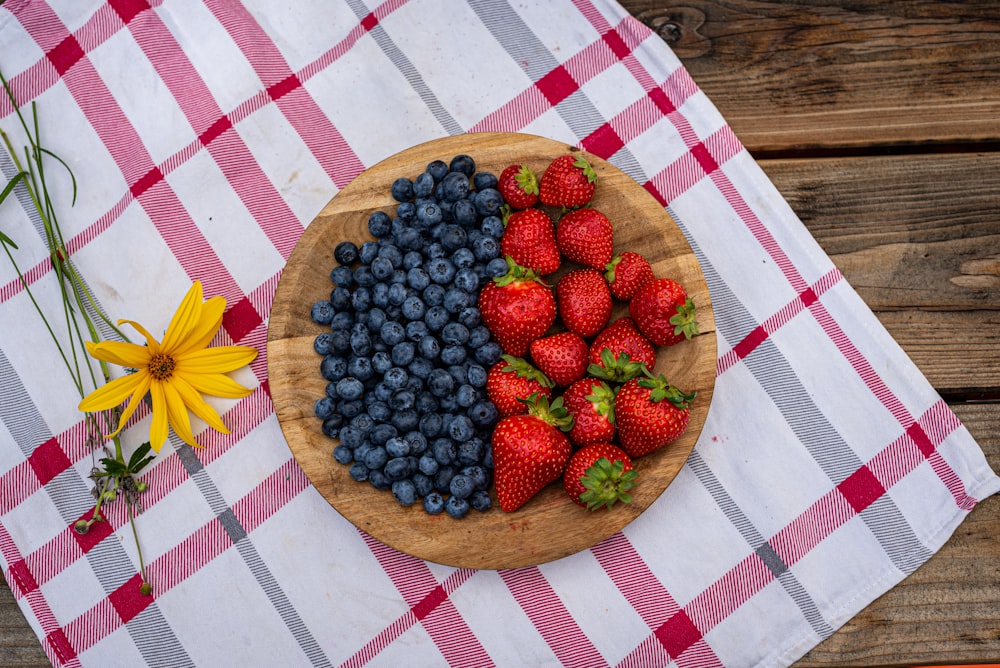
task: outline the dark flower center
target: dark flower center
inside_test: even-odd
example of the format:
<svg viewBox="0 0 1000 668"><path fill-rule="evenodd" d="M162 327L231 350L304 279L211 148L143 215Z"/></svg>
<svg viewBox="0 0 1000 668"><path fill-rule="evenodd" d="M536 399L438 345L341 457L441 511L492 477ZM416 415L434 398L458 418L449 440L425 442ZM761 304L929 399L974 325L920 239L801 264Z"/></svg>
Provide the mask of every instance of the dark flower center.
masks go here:
<svg viewBox="0 0 1000 668"><path fill-rule="evenodd" d="M171 377L176 364L172 356L162 353L157 353L152 356L149 362L148 367L150 373L155 380L163 381Z"/></svg>

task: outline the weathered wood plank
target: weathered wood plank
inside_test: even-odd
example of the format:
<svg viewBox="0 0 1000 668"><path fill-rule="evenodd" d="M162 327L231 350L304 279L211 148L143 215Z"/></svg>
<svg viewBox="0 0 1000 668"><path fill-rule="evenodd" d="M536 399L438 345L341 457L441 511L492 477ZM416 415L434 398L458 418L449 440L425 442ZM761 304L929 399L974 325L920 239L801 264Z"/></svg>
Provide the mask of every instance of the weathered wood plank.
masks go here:
<svg viewBox="0 0 1000 668"><path fill-rule="evenodd" d="M761 166L839 269L933 384L945 397L1000 397L1000 247L1000 154L930 154L911 156L760 161Z"/></svg>
<svg viewBox="0 0 1000 668"><path fill-rule="evenodd" d="M796 664L796 668L814 668L834 666L911 666L915 664L954 664L974 662L996 662L1000 657L1000 495L981 502L959 527L941 550L906 579L870 605L832 636L817 646ZM952 405L954 410L983 448L994 470L1000 469L1000 403Z"/></svg>
<svg viewBox="0 0 1000 668"><path fill-rule="evenodd" d="M37 638L27 622L1 573L0 574L0 665L11 668L43 668L51 665L43 651Z"/></svg>
<svg viewBox="0 0 1000 668"><path fill-rule="evenodd" d="M875 0L829 3L812 1L764 2L757 0L688 0L680 4L663 0L623 0L624 7L667 39L694 79L719 108L742 141L754 153L803 149L1000 141L1000 4L992 0L937 2L929 0Z"/></svg>

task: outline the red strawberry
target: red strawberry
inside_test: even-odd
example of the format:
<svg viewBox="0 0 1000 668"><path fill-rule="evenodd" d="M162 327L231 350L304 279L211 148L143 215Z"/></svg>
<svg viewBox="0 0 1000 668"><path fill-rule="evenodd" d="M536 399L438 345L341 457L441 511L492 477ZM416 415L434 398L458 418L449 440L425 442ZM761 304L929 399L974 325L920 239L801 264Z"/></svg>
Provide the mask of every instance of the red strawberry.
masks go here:
<svg viewBox="0 0 1000 668"><path fill-rule="evenodd" d="M561 256L556 242L554 224L550 216L540 209L530 208L520 211L516 211L505 216L505 227L501 242L501 255L510 256L519 264L536 271L542 276L555 272L561 264Z"/></svg>
<svg viewBox="0 0 1000 668"><path fill-rule="evenodd" d="M602 274L594 268L584 268L571 271L558 280L555 286L558 312L566 328L582 337L588 338L598 333L607 325L612 309L612 298L606 282Z"/></svg>
<svg viewBox="0 0 1000 668"><path fill-rule="evenodd" d="M633 458L640 457L677 440L686 430L690 416L689 405L695 394L686 394L668 383L662 375L656 377L647 375L629 380L619 388L616 398L615 411L620 446Z"/></svg>
<svg viewBox="0 0 1000 668"><path fill-rule="evenodd" d="M612 224L604 214L594 208L581 208L567 213L560 218L556 230L556 242L561 253L569 260L603 271L612 259L614 240Z"/></svg>
<svg viewBox="0 0 1000 668"><path fill-rule="evenodd" d="M635 252L627 251L615 257L607 264L605 276L609 284L612 295L619 300L626 301L630 300L641 287L655 278L651 265L645 257Z"/></svg>
<svg viewBox="0 0 1000 668"><path fill-rule="evenodd" d="M561 476L572 451L571 443L562 430L568 429L571 422L559 397L550 404L547 398L533 395L529 400L529 413L525 415L513 415L501 419L494 428L491 441L494 465L495 490L500 508L505 512L513 512L522 506L547 485Z"/></svg>
<svg viewBox="0 0 1000 668"><path fill-rule="evenodd" d="M525 414L529 411L527 404L520 400L526 398L535 393L551 398L553 383L540 371L523 358L504 355L502 360L491 367L487 374L486 389L488 397L496 407L501 417L518 414Z"/></svg>
<svg viewBox="0 0 1000 668"><path fill-rule="evenodd" d="M538 201L539 190L537 177L529 167L518 164L513 164L505 168L499 176L497 188L508 205L514 209L526 209L534 206Z"/></svg>
<svg viewBox="0 0 1000 668"><path fill-rule="evenodd" d="M588 363L588 345L579 335L566 331L540 338L531 342L529 347L531 356L538 368L557 386L566 387L585 375Z"/></svg>
<svg viewBox="0 0 1000 668"><path fill-rule="evenodd" d="M683 286L670 278L658 278L643 285L635 294L629 304L629 312L640 332L655 345L672 345L698 334L698 324L695 319L695 306L688 297Z"/></svg>
<svg viewBox="0 0 1000 668"><path fill-rule="evenodd" d="M564 488L575 503L593 511L605 507L610 508L617 502L630 503L632 498L628 491L635 487L636 473L633 469L632 461L624 451L609 443L596 443L587 446L573 454L566 467L563 477Z"/></svg>
<svg viewBox="0 0 1000 668"><path fill-rule="evenodd" d="M656 360L655 347L638 330L630 317L626 316L616 320L599 334L592 343L589 350L589 373L597 377L620 383L641 374L644 367L653 370Z"/></svg>
<svg viewBox="0 0 1000 668"><path fill-rule="evenodd" d="M582 378L571 385L565 390L562 396L566 409L573 418L573 425L568 435L573 444L579 447L599 442L611 442L615 436L614 393L608 385L599 379L591 378Z"/></svg>
<svg viewBox="0 0 1000 668"><path fill-rule="evenodd" d="M552 289L541 282L535 272L518 265L508 256L508 273L485 284L479 295L479 305L482 321L506 353L515 356L526 355L530 343L546 332L554 322L557 314L556 302Z"/></svg>
<svg viewBox="0 0 1000 668"><path fill-rule="evenodd" d="M539 197L542 204L570 209L586 205L594 195L597 176L590 164L582 156L566 155L558 156L549 164L543 173L539 182Z"/></svg>

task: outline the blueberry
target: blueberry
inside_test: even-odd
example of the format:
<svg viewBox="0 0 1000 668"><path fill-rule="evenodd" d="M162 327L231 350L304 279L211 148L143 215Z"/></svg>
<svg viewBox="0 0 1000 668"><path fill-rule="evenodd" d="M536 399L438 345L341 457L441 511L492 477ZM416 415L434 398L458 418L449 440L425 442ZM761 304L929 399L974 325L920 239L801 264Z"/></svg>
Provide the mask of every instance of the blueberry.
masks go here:
<svg viewBox="0 0 1000 668"><path fill-rule="evenodd" d="M351 328L350 339L350 348L354 354L364 356L371 354L372 350L372 340L367 326L363 323L357 323Z"/></svg>
<svg viewBox="0 0 1000 668"><path fill-rule="evenodd" d="M310 315L313 322L322 325L329 325L336 313L335 309L329 301L324 300L316 302L312 307Z"/></svg>
<svg viewBox="0 0 1000 668"><path fill-rule="evenodd" d="M320 372L324 379L332 382L339 381L347 375L347 360L341 357L330 354L324 357L320 365Z"/></svg>
<svg viewBox="0 0 1000 668"><path fill-rule="evenodd" d="M474 226L478 220L478 217L474 201L467 198L456 201L452 205L452 217L455 223L463 228L470 228Z"/></svg>
<svg viewBox="0 0 1000 668"><path fill-rule="evenodd" d="M488 371L481 365L473 363L469 363L466 369L468 381L471 386L478 388L483 388L486 386Z"/></svg>
<svg viewBox="0 0 1000 668"><path fill-rule="evenodd" d="M439 462L430 454L423 454L418 461L418 468L420 472L428 476L432 476L436 474L440 466Z"/></svg>
<svg viewBox="0 0 1000 668"><path fill-rule="evenodd" d="M434 368L434 364L431 360L424 357L416 357L407 367L410 374L420 379L427 379Z"/></svg>
<svg viewBox="0 0 1000 668"><path fill-rule="evenodd" d="M474 426L481 429L492 426L499 419L499 413L493 402L487 399L483 399L470 405L468 415Z"/></svg>
<svg viewBox="0 0 1000 668"><path fill-rule="evenodd" d="M368 480L371 485L377 489L382 490L387 490L391 488L392 481L379 469L373 469L369 471Z"/></svg>
<svg viewBox="0 0 1000 668"><path fill-rule="evenodd" d="M463 174L467 177L472 177L476 170L476 164L474 160L471 156L464 154L458 154L451 159L449 166L449 170L452 172L459 172Z"/></svg>
<svg viewBox="0 0 1000 668"><path fill-rule="evenodd" d="M388 234L390 230L391 219L389 215L382 211L374 211L369 217L367 223L368 230L372 236L377 238ZM363 258L361 261L364 262Z"/></svg>
<svg viewBox="0 0 1000 668"><path fill-rule="evenodd" d="M443 304L444 298L446 291L443 286L435 283L432 283L423 290L421 296L425 304L429 307Z"/></svg>
<svg viewBox="0 0 1000 668"><path fill-rule="evenodd" d="M415 217L415 206L412 202L408 201L400 203L397 207L396 214L398 219L405 222L412 221Z"/></svg>
<svg viewBox="0 0 1000 668"><path fill-rule="evenodd" d="M507 274L509 268L504 258L497 257L487 262L485 269L486 277L495 278L501 277Z"/></svg>
<svg viewBox="0 0 1000 668"><path fill-rule="evenodd" d="M401 283L394 283L389 285L387 295L389 304L397 306L401 305L409 295L406 286Z"/></svg>
<svg viewBox="0 0 1000 668"><path fill-rule="evenodd" d="M485 442L481 439L477 437L471 438L466 441L459 444L457 448L456 461L460 464L470 467L479 464L485 452ZM464 472L469 473L469 471Z"/></svg>
<svg viewBox="0 0 1000 668"><path fill-rule="evenodd" d="M383 381L388 388L394 390L400 390L405 387L409 379L409 375L404 368L397 366L393 366L384 373Z"/></svg>
<svg viewBox="0 0 1000 668"><path fill-rule="evenodd" d="M470 418L465 415L457 415L451 422L448 429L448 432L452 439L458 442L463 442L472 438L475 433L475 429Z"/></svg>
<svg viewBox="0 0 1000 668"><path fill-rule="evenodd" d="M481 312L477 306L471 306L462 310L458 315L457 322L470 330L470 338L471 336L471 329L481 325Z"/></svg>
<svg viewBox="0 0 1000 668"><path fill-rule="evenodd" d="M368 414L375 420L379 422L386 422L391 419L392 412L387 403L377 400L368 405Z"/></svg>
<svg viewBox="0 0 1000 668"><path fill-rule="evenodd" d="M480 396L477 389L468 384L462 384L456 392L456 400L459 405L464 408L469 408L478 402ZM461 349L464 353L464 349Z"/></svg>
<svg viewBox="0 0 1000 668"><path fill-rule="evenodd" d="M370 266L373 276L379 281L386 281L392 274L394 268L390 260L382 256L375 258L375 259Z"/></svg>
<svg viewBox="0 0 1000 668"><path fill-rule="evenodd" d="M313 349L318 354L324 356L331 353L330 346L331 346L332 334L328 332L323 332L315 337L313 341Z"/></svg>
<svg viewBox="0 0 1000 668"><path fill-rule="evenodd" d="M457 322L447 322L441 329L440 334L440 338L442 342L448 345L463 345L468 341L469 335L469 329L464 325Z"/></svg>
<svg viewBox="0 0 1000 668"><path fill-rule="evenodd" d="M440 355L440 345L436 338L431 335L427 335L420 339L420 340L417 344L417 349L420 356L428 360L434 360Z"/></svg>
<svg viewBox="0 0 1000 668"><path fill-rule="evenodd" d="M358 286L369 287L374 285L377 281L371 270L370 266L366 265L362 265L356 268L353 273L354 279Z"/></svg>
<svg viewBox="0 0 1000 668"><path fill-rule="evenodd" d="M333 453L334 459L339 463L345 465L352 463L353 459L353 453L350 448L342 444L340 444L334 448Z"/></svg>
<svg viewBox="0 0 1000 668"><path fill-rule="evenodd" d="M376 374L384 375L393 365L388 352L382 351L377 351L372 357L372 366Z"/></svg>
<svg viewBox="0 0 1000 668"><path fill-rule="evenodd" d="M414 198L413 182L409 179L404 177L400 177L393 182L391 186L391 193L393 198L399 202L406 202Z"/></svg>
<svg viewBox="0 0 1000 668"><path fill-rule="evenodd" d="M409 250L404 253L401 267L404 271L408 271L411 269L422 265L424 259L421 253L416 250Z"/></svg>
<svg viewBox="0 0 1000 668"><path fill-rule="evenodd" d="M452 314L457 314L472 305L473 295L468 291L455 287L449 287L446 290L443 306L447 313ZM478 285L478 279L474 278L473 279Z"/></svg>
<svg viewBox="0 0 1000 668"><path fill-rule="evenodd" d="M367 413L363 413L353 418L350 422L351 426L366 434L370 432L375 427L375 420Z"/></svg>
<svg viewBox="0 0 1000 668"><path fill-rule="evenodd" d="M466 361L467 353L465 346L461 345L450 344L442 347L439 357L442 364L453 366L461 365ZM462 405L461 400L458 404Z"/></svg>
<svg viewBox="0 0 1000 668"><path fill-rule="evenodd" d="M329 397L324 397L314 402L314 413L317 418L321 420L326 420L334 414L336 406L335 401Z"/></svg>
<svg viewBox="0 0 1000 668"><path fill-rule="evenodd" d="M450 171L441 181L437 190L440 194L442 200L446 202L456 202L466 197L470 188L470 183L468 175L459 171Z"/></svg>
<svg viewBox="0 0 1000 668"><path fill-rule="evenodd" d="M439 514L444 511L445 501L440 493L433 491L423 497L423 506L426 513L433 515Z"/></svg>
<svg viewBox="0 0 1000 668"><path fill-rule="evenodd" d="M450 257L450 258L456 269L469 268L473 266L476 261L475 256L471 249L467 246L463 246L454 250Z"/></svg>
<svg viewBox="0 0 1000 668"><path fill-rule="evenodd" d="M477 459L477 463L466 466L460 469L460 473L469 477L473 481L473 490L487 490L491 479L491 476L485 468L479 464Z"/></svg>
<svg viewBox="0 0 1000 668"><path fill-rule="evenodd" d="M458 497L453 495L449 497L445 504L445 509L448 515L455 519L460 519L466 516L470 508L469 502L467 499Z"/></svg>
<svg viewBox="0 0 1000 668"><path fill-rule="evenodd" d="M365 241L359 249L359 261L364 265L369 265L377 256L379 247L377 243L373 241ZM389 223L387 223L386 235L388 232L388 227ZM373 236L382 236L380 235L375 235L373 232ZM388 216L386 216L387 221L388 221Z"/></svg>
<svg viewBox="0 0 1000 668"><path fill-rule="evenodd" d="M479 229L484 233L496 239L500 239L503 236L505 229L502 218L498 216L486 216L480 223Z"/></svg>
<svg viewBox="0 0 1000 668"><path fill-rule="evenodd" d="M322 430L323 434L331 438L338 438L340 435L340 429L343 422L343 415L335 414L322 422Z"/></svg>
<svg viewBox="0 0 1000 668"><path fill-rule="evenodd" d="M355 400L341 400L337 406L337 411L346 418L352 418L361 413L364 408L363 402L359 399Z"/></svg>
<svg viewBox="0 0 1000 668"><path fill-rule="evenodd" d="M499 240L491 236L481 236L472 243L472 250L476 259L481 262L487 263L500 256L500 245Z"/></svg>
<svg viewBox="0 0 1000 668"><path fill-rule="evenodd" d="M464 499L468 497L473 493L474 489L473 480L468 476L463 474L459 474L452 477L449 486L449 490L452 496Z"/></svg>
<svg viewBox="0 0 1000 668"><path fill-rule="evenodd" d="M414 320L406 324L406 337L408 341L416 343L429 334L431 333L426 324L423 320Z"/></svg>
<svg viewBox="0 0 1000 668"><path fill-rule="evenodd" d="M352 356L348 363L348 374L363 382L373 377L374 371L370 358L362 356Z"/></svg>
<svg viewBox="0 0 1000 668"><path fill-rule="evenodd" d="M496 188L498 184L498 179L496 175L488 171L481 171L476 173L472 176L474 186L476 190L482 190L490 188Z"/></svg>
<svg viewBox="0 0 1000 668"><path fill-rule="evenodd" d="M442 466L447 466L453 464L457 455L457 446L450 438L444 437L438 437L431 444L431 452L435 460Z"/></svg>
<svg viewBox="0 0 1000 668"><path fill-rule="evenodd" d="M450 483L452 478L456 474L455 467L444 465L439 468L438 472L434 477L434 486L436 490L445 493L450 493Z"/></svg>
<svg viewBox="0 0 1000 668"><path fill-rule="evenodd" d="M357 261L358 257L358 248L352 241L343 241L338 243L334 250L334 257L337 262L342 265L350 265Z"/></svg>
<svg viewBox="0 0 1000 668"><path fill-rule="evenodd" d="M414 429L406 433L404 437L409 446L410 454L414 456L418 456L422 455L426 452L428 443L426 437L420 432Z"/></svg>
<svg viewBox="0 0 1000 668"><path fill-rule="evenodd" d="M441 244L444 249L452 252L465 247L467 243L467 234L464 228L457 225L446 225L442 231L441 238Z"/></svg>
<svg viewBox="0 0 1000 668"><path fill-rule="evenodd" d="M393 392L387 403L393 411L400 411L412 408L415 402L415 394L410 390L404 389Z"/></svg>
<svg viewBox="0 0 1000 668"><path fill-rule="evenodd" d="M363 463L370 469L380 469L385 465L389 458L386 450L384 446L375 446L369 450L364 458Z"/></svg>
<svg viewBox="0 0 1000 668"><path fill-rule="evenodd" d="M421 266L410 268L406 275L406 285L415 290L422 291L426 289L431 282L431 278L426 269Z"/></svg>
<svg viewBox="0 0 1000 668"><path fill-rule="evenodd" d="M340 397L348 401L358 399L361 397L364 391L364 386L362 382L356 378L348 376L340 379L337 383L337 391Z"/></svg>
<svg viewBox="0 0 1000 668"><path fill-rule="evenodd" d="M384 472L391 480L400 480L409 477L416 469L416 460L413 458L402 456L389 459L384 466Z"/></svg>
<svg viewBox="0 0 1000 668"><path fill-rule="evenodd" d="M403 252L397 245L391 244L380 245L378 253L378 257L389 261L393 269L402 266L403 260Z"/></svg>
<svg viewBox="0 0 1000 668"><path fill-rule="evenodd" d="M350 477L354 480L360 482L366 481L369 476L369 470L362 462L355 462L350 466L349 473Z"/></svg>
<svg viewBox="0 0 1000 668"><path fill-rule="evenodd" d="M428 438L432 438L437 436L441 433L442 425L442 419L440 413L427 413L421 416L418 426L421 434Z"/></svg>
<svg viewBox="0 0 1000 668"><path fill-rule="evenodd" d="M414 408L409 408L395 411L392 415L391 423L399 432L407 432L417 428L419 423L419 414Z"/></svg>
<svg viewBox="0 0 1000 668"><path fill-rule="evenodd" d="M471 508L477 511L482 512L488 511L492 506L492 500L489 493L484 490L478 490L470 496L469 501Z"/></svg>
<svg viewBox="0 0 1000 668"><path fill-rule="evenodd" d="M477 325L470 328L469 333L469 338L466 344L471 348L478 348L490 341L490 331L483 325Z"/></svg>
<svg viewBox="0 0 1000 668"><path fill-rule="evenodd" d="M448 255L448 251L444 247L439 241L435 241L423 247L422 252L423 256L427 259L433 259L439 257L445 257Z"/></svg>
<svg viewBox="0 0 1000 668"><path fill-rule="evenodd" d="M409 341L405 341L396 345L391 349L390 356L394 365L402 367L406 367L414 360L416 351L415 345Z"/></svg>
<svg viewBox="0 0 1000 668"><path fill-rule="evenodd" d="M397 480L392 483L391 488L393 496L400 505L407 507L412 505L416 502L417 494L416 488L411 480Z"/></svg>
<svg viewBox="0 0 1000 668"><path fill-rule="evenodd" d="M485 188L477 192L474 201L477 213L481 216L493 216L497 215L504 204L504 200L500 192L493 188Z"/></svg>
<svg viewBox="0 0 1000 668"><path fill-rule="evenodd" d="M449 310L447 306L448 293L446 292L445 298L446 302L445 305L435 305L428 308L422 319L430 332L440 332L450 319Z"/></svg>
<svg viewBox="0 0 1000 668"><path fill-rule="evenodd" d="M429 228L443 221L444 213L442 209L435 201L426 201L418 205L416 211L416 217L418 222L425 227Z"/></svg>
<svg viewBox="0 0 1000 668"><path fill-rule="evenodd" d="M427 389L435 396L441 398L450 395L454 390L454 379L445 369L435 368L430 374L427 379Z"/></svg>
<svg viewBox="0 0 1000 668"><path fill-rule="evenodd" d="M459 364L450 366L446 369L453 379L455 384L460 386L468 383L468 376L464 364Z"/></svg>
<svg viewBox="0 0 1000 668"><path fill-rule="evenodd" d="M390 346L394 346L404 341L406 337L405 327L398 322L388 320L381 325L379 331L379 335L384 342Z"/></svg>
<svg viewBox="0 0 1000 668"><path fill-rule="evenodd" d="M433 481L431 477L421 472L417 472L412 475L411 479L415 488L417 496L424 497L433 492Z"/></svg>
<svg viewBox="0 0 1000 668"><path fill-rule="evenodd" d="M401 306L401 311L404 317L410 320L422 320L426 311L426 307L423 301L419 297L411 296L406 299Z"/></svg>
<svg viewBox="0 0 1000 668"><path fill-rule="evenodd" d="M379 446L383 446L387 443L389 439L398 435L396 428L389 424L377 424L372 430L369 435L369 438L374 445Z"/></svg>
<svg viewBox="0 0 1000 668"><path fill-rule="evenodd" d="M371 292L369 288L365 286L356 288L351 297L351 305L354 310L359 313L367 312L372 307L371 298Z"/></svg>
<svg viewBox="0 0 1000 668"><path fill-rule="evenodd" d="M490 341L475 349L474 354L476 361L483 365L488 367L500 361L503 351L499 344L493 341Z"/></svg>
<svg viewBox="0 0 1000 668"><path fill-rule="evenodd" d="M424 171L415 178L413 182L413 187L415 198L425 198L430 196L433 192L435 181L433 174L427 171Z"/></svg>
<svg viewBox="0 0 1000 668"><path fill-rule="evenodd" d="M443 258L433 258L426 263L426 271L431 281L440 285L445 286L452 282L456 273L456 268L454 264L450 259L442 257Z"/></svg>

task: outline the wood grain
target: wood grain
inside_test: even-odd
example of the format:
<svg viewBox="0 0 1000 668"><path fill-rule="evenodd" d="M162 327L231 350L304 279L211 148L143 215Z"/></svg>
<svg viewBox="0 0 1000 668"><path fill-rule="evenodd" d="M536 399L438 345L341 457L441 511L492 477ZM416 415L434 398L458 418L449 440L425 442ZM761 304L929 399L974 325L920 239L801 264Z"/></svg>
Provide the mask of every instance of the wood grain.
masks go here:
<svg viewBox="0 0 1000 668"><path fill-rule="evenodd" d="M623 0L623 6L666 38L697 84L721 110L741 141L756 155L791 150L816 149L866 149L872 146L909 146L935 143L998 142L1000 135L1000 88L997 84L1000 59L1000 3L990 0L959 2L908 0L829 2L795 1L787 2L688 0L678 3L649 0Z"/></svg>
<svg viewBox="0 0 1000 668"><path fill-rule="evenodd" d="M485 133L444 138L410 148L372 167L336 195L307 228L286 264L271 308L267 348L269 385L278 420L296 460L320 493L348 520L380 541L410 555L446 565L486 569L514 568L542 563L579 552L616 533L656 500L682 467L699 436L710 406L715 379L716 339L708 290L697 261L678 227L655 199L625 174L600 158L558 142L525 134ZM332 459L333 440L324 436L311 408L324 393L326 382L319 373L320 358L313 349L313 338L326 329L313 323L309 315L312 304L329 296L333 249L341 240L367 241L367 220L374 210L394 211L395 205L388 188L397 177L415 178L432 161L466 153L475 159L478 169L499 173L507 164L524 163L540 174L551 159L568 152L584 154L598 174L598 190L591 205L606 214L615 228L615 253L630 249L643 253L652 263L655 275L673 277L684 285L697 308L700 334L675 346L659 349L656 369L687 392L697 392L688 429L679 441L633 462L640 478L630 505L619 505L607 512L589 512L571 502L556 481L514 513L504 513L496 506L484 513L473 512L459 522L446 515L431 516L418 506L400 508L388 493L350 479L347 467ZM560 271L548 278L552 282L573 267L566 261Z"/></svg>

